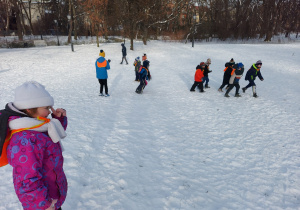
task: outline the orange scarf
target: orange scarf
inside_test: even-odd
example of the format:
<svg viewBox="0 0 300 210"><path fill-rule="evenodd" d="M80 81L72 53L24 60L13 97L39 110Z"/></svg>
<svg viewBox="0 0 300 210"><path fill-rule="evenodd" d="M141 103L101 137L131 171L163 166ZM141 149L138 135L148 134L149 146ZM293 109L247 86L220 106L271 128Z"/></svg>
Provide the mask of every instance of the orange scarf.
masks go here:
<svg viewBox="0 0 300 210"><path fill-rule="evenodd" d="M13 134L26 130L28 130L38 128L44 125L45 124L50 122L50 119L41 117L37 117L38 120L42 121L42 123L28 128L22 128L14 130L9 130L8 134L6 136L2 151L2 154L0 158L0 167L4 166L8 164L7 153L7 148L11 138Z"/></svg>

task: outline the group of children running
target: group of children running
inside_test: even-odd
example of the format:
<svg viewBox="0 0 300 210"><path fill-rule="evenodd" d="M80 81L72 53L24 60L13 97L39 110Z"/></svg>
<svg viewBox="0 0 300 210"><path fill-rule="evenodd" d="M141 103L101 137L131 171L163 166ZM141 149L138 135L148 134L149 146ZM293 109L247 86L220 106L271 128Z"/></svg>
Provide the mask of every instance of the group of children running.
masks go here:
<svg viewBox="0 0 300 210"><path fill-rule="evenodd" d="M224 96L230 98L229 93L235 86L236 88L235 97L242 97L239 93L240 86L239 82L244 72L244 67L243 63L235 63L233 57L230 61L225 64L224 74L223 77L223 81L221 85L218 90L219 92L223 92L222 88L223 89L226 85L226 91ZM212 59L208 58L206 62L201 62L200 65L197 65L194 79L194 83L189 91L194 92L196 87L200 88L200 92L204 92L203 85L205 81L205 88L210 88L208 85L209 80L208 73L213 72L209 68ZM252 87L253 97L257 97L255 80L257 75L262 82L264 80L262 76L260 71L262 64L261 60L259 60L249 68L246 74L245 80L249 80L249 84L242 89L244 93L248 88Z"/></svg>
<svg viewBox="0 0 300 210"><path fill-rule="evenodd" d="M244 72L244 66L242 62L235 63L233 57L229 62L225 63L224 75L223 76L223 81L221 85L218 90L219 92L223 92L222 88L223 89L226 85L226 91L224 97L230 97L229 92L235 87L236 89L234 97L242 97L239 93L240 86L239 82ZM148 83L147 80L151 80L151 75L149 69L150 63L147 59L147 55L143 54L141 62L140 57L136 58L133 64L135 69L135 81L139 81L140 83L135 92L141 94ZM95 65L96 67L96 76L100 84L100 96L108 96L107 78L108 78L107 72L110 68L110 60L105 60L105 52L102 50L100 50L99 57L96 61ZM189 91L194 92L196 87L200 88L200 92L205 92L203 88L211 88L208 86L209 80L208 74L212 72L210 69L211 60L209 57L206 62L201 62L196 68L194 79L194 83ZM244 79L249 81L248 85L242 88L243 93L249 88L252 87L253 97L257 97L255 80L257 75L262 82L264 80L261 74L260 70L262 66L261 60L259 60L249 68ZM103 89L105 89L105 95L103 93ZM121 47L124 48L124 43ZM124 51L122 48L122 52ZM124 59L124 52L123 57Z"/></svg>

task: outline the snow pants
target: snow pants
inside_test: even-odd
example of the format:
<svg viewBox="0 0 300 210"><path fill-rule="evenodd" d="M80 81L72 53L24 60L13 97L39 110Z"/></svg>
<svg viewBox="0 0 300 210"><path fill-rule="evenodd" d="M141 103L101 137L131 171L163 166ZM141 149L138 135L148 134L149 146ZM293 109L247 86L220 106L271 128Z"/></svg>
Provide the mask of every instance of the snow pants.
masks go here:
<svg viewBox="0 0 300 210"><path fill-rule="evenodd" d="M249 80L249 84L245 87L246 89L253 86L256 86L255 82L253 81L255 80Z"/></svg>
<svg viewBox="0 0 300 210"><path fill-rule="evenodd" d="M100 92L102 95L103 91L103 86L105 89L105 94L108 94L108 92L107 79L98 79L98 80L100 84Z"/></svg>
<svg viewBox="0 0 300 210"><path fill-rule="evenodd" d="M144 78L141 78L140 80L140 84L137 88L136 91L137 93L141 93L144 88L146 84L146 82Z"/></svg>
<svg viewBox="0 0 300 210"><path fill-rule="evenodd" d="M138 71L135 71L135 75L136 75L135 81L138 81L139 79L139 75Z"/></svg>
<svg viewBox="0 0 300 210"><path fill-rule="evenodd" d="M191 88L190 91L195 91L195 89L198 85L198 88L201 89L199 90L203 92L203 82L200 82L194 81L194 83Z"/></svg>
<svg viewBox="0 0 300 210"><path fill-rule="evenodd" d="M204 85L208 85L209 80L208 76L204 76L202 80L203 80L203 85L206 81L206 84Z"/></svg>
<svg viewBox="0 0 300 210"><path fill-rule="evenodd" d="M123 55L121 63L122 65L124 58L126 62L127 65L128 63L125 55L124 57Z"/></svg>
<svg viewBox="0 0 300 210"><path fill-rule="evenodd" d="M229 85L229 82L231 75L224 75L223 80L223 82L219 89L221 89L225 87L227 85Z"/></svg>
<svg viewBox="0 0 300 210"><path fill-rule="evenodd" d="M228 94L235 86L236 88L236 93L234 94L238 94L239 92L240 86L237 82L237 84L230 84L228 89L225 94Z"/></svg>

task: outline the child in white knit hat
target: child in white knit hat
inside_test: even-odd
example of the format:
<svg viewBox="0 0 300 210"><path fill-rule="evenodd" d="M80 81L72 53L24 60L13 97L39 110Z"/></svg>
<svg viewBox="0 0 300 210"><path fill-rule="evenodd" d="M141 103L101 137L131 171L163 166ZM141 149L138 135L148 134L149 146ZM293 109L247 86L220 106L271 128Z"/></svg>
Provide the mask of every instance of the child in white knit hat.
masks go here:
<svg viewBox="0 0 300 210"><path fill-rule="evenodd" d="M49 210L60 209L66 198L67 192L67 180L63 168L63 164L62 147L59 141L66 137L65 130L67 126L67 121L66 112L63 108L53 109L54 100L44 86L35 81L27 82L16 88L14 101L7 104L4 110L0 110L0 167L9 164L13 167L13 176L15 191L24 209L44 209ZM52 111L52 118L47 117Z"/></svg>
<svg viewBox="0 0 300 210"><path fill-rule="evenodd" d="M208 85L209 81L209 77L208 74L212 72L210 69L211 60L209 57L205 63L205 68L203 72L204 73L203 82L203 86L205 83L205 88L210 88Z"/></svg>
<svg viewBox="0 0 300 210"><path fill-rule="evenodd" d="M141 67L141 64L140 57L137 57L134 62L133 64L135 67L135 72L136 78L135 76L135 81L139 81L139 71Z"/></svg>

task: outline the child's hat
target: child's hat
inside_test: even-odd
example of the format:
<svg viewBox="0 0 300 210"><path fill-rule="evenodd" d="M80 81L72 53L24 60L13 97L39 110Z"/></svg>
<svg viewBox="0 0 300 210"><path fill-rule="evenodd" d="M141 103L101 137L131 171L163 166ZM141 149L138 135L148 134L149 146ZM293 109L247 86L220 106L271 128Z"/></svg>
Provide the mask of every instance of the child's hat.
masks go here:
<svg viewBox="0 0 300 210"><path fill-rule="evenodd" d="M259 59L256 63L256 65L262 65L262 61L260 60Z"/></svg>
<svg viewBox="0 0 300 210"><path fill-rule="evenodd" d="M209 57L206 62L206 64L211 64L211 59Z"/></svg>
<svg viewBox="0 0 300 210"><path fill-rule="evenodd" d="M147 56L144 52L144 56L143 54L142 59L143 61L147 59Z"/></svg>
<svg viewBox="0 0 300 210"><path fill-rule="evenodd" d="M99 56L104 57L105 57L105 53L101 48L99 55Z"/></svg>
<svg viewBox="0 0 300 210"><path fill-rule="evenodd" d="M206 65L204 62L202 62L201 61L200 66Z"/></svg>
<svg viewBox="0 0 300 210"><path fill-rule="evenodd" d="M243 63L239 62L241 63L238 63L238 68L243 68L244 67Z"/></svg>
<svg viewBox="0 0 300 210"><path fill-rule="evenodd" d="M137 61L141 60L140 59L139 55L135 60Z"/></svg>
<svg viewBox="0 0 300 210"><path fill-rule="evenodd" d="M15 98L13 104L16 108L20 110L33 108L49 106L53 106L54 104L54 100L52 96L47 91L44 86L39 83L35 81L28 81L30 82L26 82L20 86L18 86L15 90Z"/></svg>
<svg viewBox="0 0 300 210"><path fill-rule="evenodd" d="M234 65L235 63L234 59L232 57L231 60L229 62L230 65Z"/></svg>

